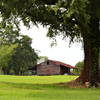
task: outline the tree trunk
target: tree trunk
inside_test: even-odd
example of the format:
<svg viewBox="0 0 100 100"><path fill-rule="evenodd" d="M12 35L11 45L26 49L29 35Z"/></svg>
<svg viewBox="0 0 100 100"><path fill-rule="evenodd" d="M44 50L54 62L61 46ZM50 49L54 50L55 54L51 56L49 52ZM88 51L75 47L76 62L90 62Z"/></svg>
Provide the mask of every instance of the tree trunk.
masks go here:
<svg viewBox="0 0 100 100"><path fill-rule="evenodd" d="M91 41L88 41L84 39L84 55L85 53L84 62L84 67L82 72L79 78L77 79L79 80L83 82L83 83L88 82L92 83L90 84L92 85L96 85L99 81L100 80L99 75L99 65L98 61L99 57L99 48L98 48L93 45L92 45Z"/></svg>
<svg viewBox="0 0 100 100"><path fill-rule="evenodd" d="M98 63L99 57L99 48L98 47L94 47L92 44L91 52L92 56L91 57L91 64L92 64L90 68L90 77L89 82L90 80L91 85L98 85L96 84L100 82L99 71L99 61Z"/></svg>
<svg viewBox="0 0 100 100"><path fill-rule="evenodd" d="M84 29L80 30L83 32L82 37L83 35L84 50L84 56L85 54L84 59L84 67L82 72L80 76L77 80L79 80L83 82L83 83L88 82L93 86L95 85L95 86L100 82L100 78L99 71L100 70L99 67L99 61L98 63L99 59L99 50L98 39L99 41L98 37L100 37L99 28L99 23L98 19L94 18L91 18L91 24L90 22L89 27L87 31L83 26L82 28Z"/></svg>
<svg viewBox="0 0 100 100"><path fill-rule="evenodd" d="M80 76L78 79L79 80L83 82L81 83L89 82L90 74L91 60L91 58L90 60L92 53L91 55L90 43L86 40L84 40L84 56L85 54L84 59L84 67Z"/></svg>
<svg viewBox="0 0 100 100"><path fill-rule="evenodd" d="M100 76L100 47L99 50L99 60L98 58L99 66L99 78Z"/></svg>

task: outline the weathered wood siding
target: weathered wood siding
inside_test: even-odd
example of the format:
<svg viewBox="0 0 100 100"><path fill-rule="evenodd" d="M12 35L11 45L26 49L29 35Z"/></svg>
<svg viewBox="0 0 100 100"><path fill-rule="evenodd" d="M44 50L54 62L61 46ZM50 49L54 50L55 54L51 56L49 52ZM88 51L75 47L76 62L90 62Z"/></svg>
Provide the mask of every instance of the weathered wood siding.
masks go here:
<svg viewBox="0 0 100 100"><path fill-rule="evenodd" d="M51 62L47 63L49 62L45 62L41 64L37 67L37 75L59 75L60 73L60 66L59 65L55 65L55 64Z"/></svg>

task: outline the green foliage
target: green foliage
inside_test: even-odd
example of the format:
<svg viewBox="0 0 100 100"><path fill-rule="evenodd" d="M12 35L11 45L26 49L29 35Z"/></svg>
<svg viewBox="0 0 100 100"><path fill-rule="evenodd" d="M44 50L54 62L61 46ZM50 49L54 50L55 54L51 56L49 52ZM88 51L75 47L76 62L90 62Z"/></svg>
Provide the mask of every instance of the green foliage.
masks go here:
<svg viewBox="0 0 100 100"><path fill-rule="evenodd" d="M0 47L0 67L1 71L3 71L6 75L9 69L9 66L8 68L9 65L10 60L11 62L12 56L14 53L14 49L17 48L17 45L13 45L9 46L7 45L3 45L5 46Z"/></svg>
<svg viewBox="0 0 100 100"><path fill-rule="evenodd" d="M94 11L97 17L100 19L100 0L96 0L94 3L94 7L95 9L94 10L96 11Z"/></svg>
<svg viewBox="0 0 100 100"><path fill-rule="evenodd" d="M18 26L18 18L23 21L26 26L30 26L30 22L31 22L36 25L39 23L40 23L45 26L49 25L48 35L47 36L51 37L55 37L58 35L63 35L63 38L70 37L70 39L72 42L75 38L76 42L78 38L80 38L82 34L81 33L80 24L84 25L87 28L85 29L89 29L88 23L89 25L91 17L91 16L94 12L94 15L96 15L94 10L96 10L94 7L92 12L91 8L92 10L92 2L91 2L88 0L54 0L55 1L49 0L45 0L47 1L41 0L26 0L28 1L21 0L23 1L17 0L13 0L9 1L3 0L0 3L0 8L1 14L4 19L9 19L13 23L16 25L15 23L16 21ZM97 2L93 2L97 5L99 5L96 3L100 2L97 0ZM99 9L99 6L97 6L97 9ZM59 33L62 32L61 34ZM76 38L77 36L77 39Z"/></svg>
<svg viewBox="0 0 100 100"><path fill-rule="evenodd" d="M78 62L75 66L78 68L82 69L83 65L84 67L84 62L82 61L80 62Z"/></svg>
<svg viewBox="0 0 100 100"><path fill-rule="evenodd" d="M0 46L5 45L16 44L18 41L18 37L20 37L20 33L16 27L14 27L10 22L9 24L4 22L1 22L0 25Z"/></svg>
<svg viewBox="0 0 100 100"><path fill-rule="evenodd" d="M37 64L38 56L34 50L33 48L32 50L31 43L31 38L28 37L28 36L24 36L20 39L19 43L20 42L18 45L18 47L16 48L12 57L12 59L10 63L10 65L14 71L16 75L27 75L28 74L28 70L30 66L31 67Z"/></svg>
<svg viewBox="0 0 100 100"><path fill-rule="evenodd" d="M70 5L68 4L70 3L62 1L58 0L60 1L57 0L53 2L49 1L47 3L47 1L31 0L30 0L23 2L25 0L21 1L17 0L17 1L12 0L12 2L7 1L6 3L6 1L2 1L1 3L1 11L2 17L6 18L7 19L9 18L11 20L13 16L14 21L13 22L18 18L14 17L15 16L20 17L26 26L28 26L30 21L31 21L35 24L37 24L39 22L43 24L44 25L50 25L49 31L50 29L51 31L49 33L53 32L52 35L53 33L52 37L53 36L57 35L59 31L64 32L66 33L63 34L67 34L71 31L71 33L75 25L74 26L74 22L72 26L69 22L68 24L66 23L66 18L65 16L66 10L65 12L61 12L63 11L59 9L61 8L65 8L63 9L67 10L66 6ZM2 9L3 8L5 9L5 13ZM55 4L55 6L53 6L50 4ZM68 20L67 21L69 21L70 23L71 19L70 19ZM66 31L64 30L69 30L67 31L65 32ZM22 4L23 6L23 7L21 6ZM75 33L74 30L73 33ZM8 15L7 17L5 16ZM77 28L76 29L78 32ZM46 7L45 5L46 3ZM65 36L67 35L63 35ZM10 9L7 9L8 8ZM8 12L10 13L7 13ZM72 27L69 27L70 26Z"/></svg>
<svg viewBox="0 0 100 100"><path fill-rule="evenodd" d="M82 71L84 66L84 62L82 61L80 62L79 62L74 66L78 69L73 69L73 73L77 74L75 75L80 75L81 71Z"/></svg>
<svg viewBox="0 0 100 100"><path fill-rule="evenodd" d="M95 10L95 12L92 11L91 8L91 2L88 0L55 0L54 1L50 0L45 0L47 1L41 0L26 0L28 1L22 0L13 0L9 1L3 0L0 3L0 8L1 14L4 19L9 19L11 21L13 18L13 23L16 22L18 22L18 19L16 18L20 18L23 21L26 26L29 26L30 21L34 23L34 24L38 24L38 22L43 24L44 25L50 25L50 30L51 28L54 34L57 32L58 33L59 31L64 32L69 36L73 34L70 34L69 32L73 32L74 35L72 36L77 36L78 34L78 29L73 27L78 24L78 22L90 23L89 22L91 17L91 13L97 13L96 12L96 9L99 9L98 3L99 5L99 0L96 0L95 5L98 5L92 10ZM74 21L72 20L73 18L75 19ZM74 30L74 32L72 31ZM66 32L64 31L68 31Z"/></svg>

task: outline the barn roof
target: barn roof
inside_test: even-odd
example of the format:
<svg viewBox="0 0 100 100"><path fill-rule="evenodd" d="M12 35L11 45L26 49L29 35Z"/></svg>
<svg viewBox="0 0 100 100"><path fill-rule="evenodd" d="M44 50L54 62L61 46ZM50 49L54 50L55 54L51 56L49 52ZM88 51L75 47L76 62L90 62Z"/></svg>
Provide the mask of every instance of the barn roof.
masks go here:
<svg viewBox="0 0 100 100"><path fill-rule="evenodd" d="M57 65L61 65L69 68L75 68L75 66L70 65L59 61L51 60L46 60L52 62Z"/></svg>
<svg viewBox="0 0 100 100"><path fill-rule="evenodd" d="M64 66L68 68L76 69L78 68L74 68L76 67L69 64L64 63L59 61L53 60L48 60L43 62L39 64L38 64L33 67L30 67L29 70L35 70L37 68L35 67L41 66L41 64L48 61L54 63L55 65L59 65Z"/></svg>

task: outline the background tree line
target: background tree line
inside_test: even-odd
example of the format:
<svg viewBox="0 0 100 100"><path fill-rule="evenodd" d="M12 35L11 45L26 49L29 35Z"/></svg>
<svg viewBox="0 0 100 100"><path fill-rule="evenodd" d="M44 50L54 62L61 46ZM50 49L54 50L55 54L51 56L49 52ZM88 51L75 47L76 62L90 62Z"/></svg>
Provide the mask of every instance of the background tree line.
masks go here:
<svg viewBox="0 0 100 100"><path fill-rule="evenodd" d="M32 39L26 35L20 35L20 32L10 24L10 25L5 26L2 24L1 23L0 36L0 72L1 74L5 74L12 75L10 74L19 75L27 75L31 74L28 69L36 64L37 64L38 56L38 55L32 47L31 48Z"/></svg>

